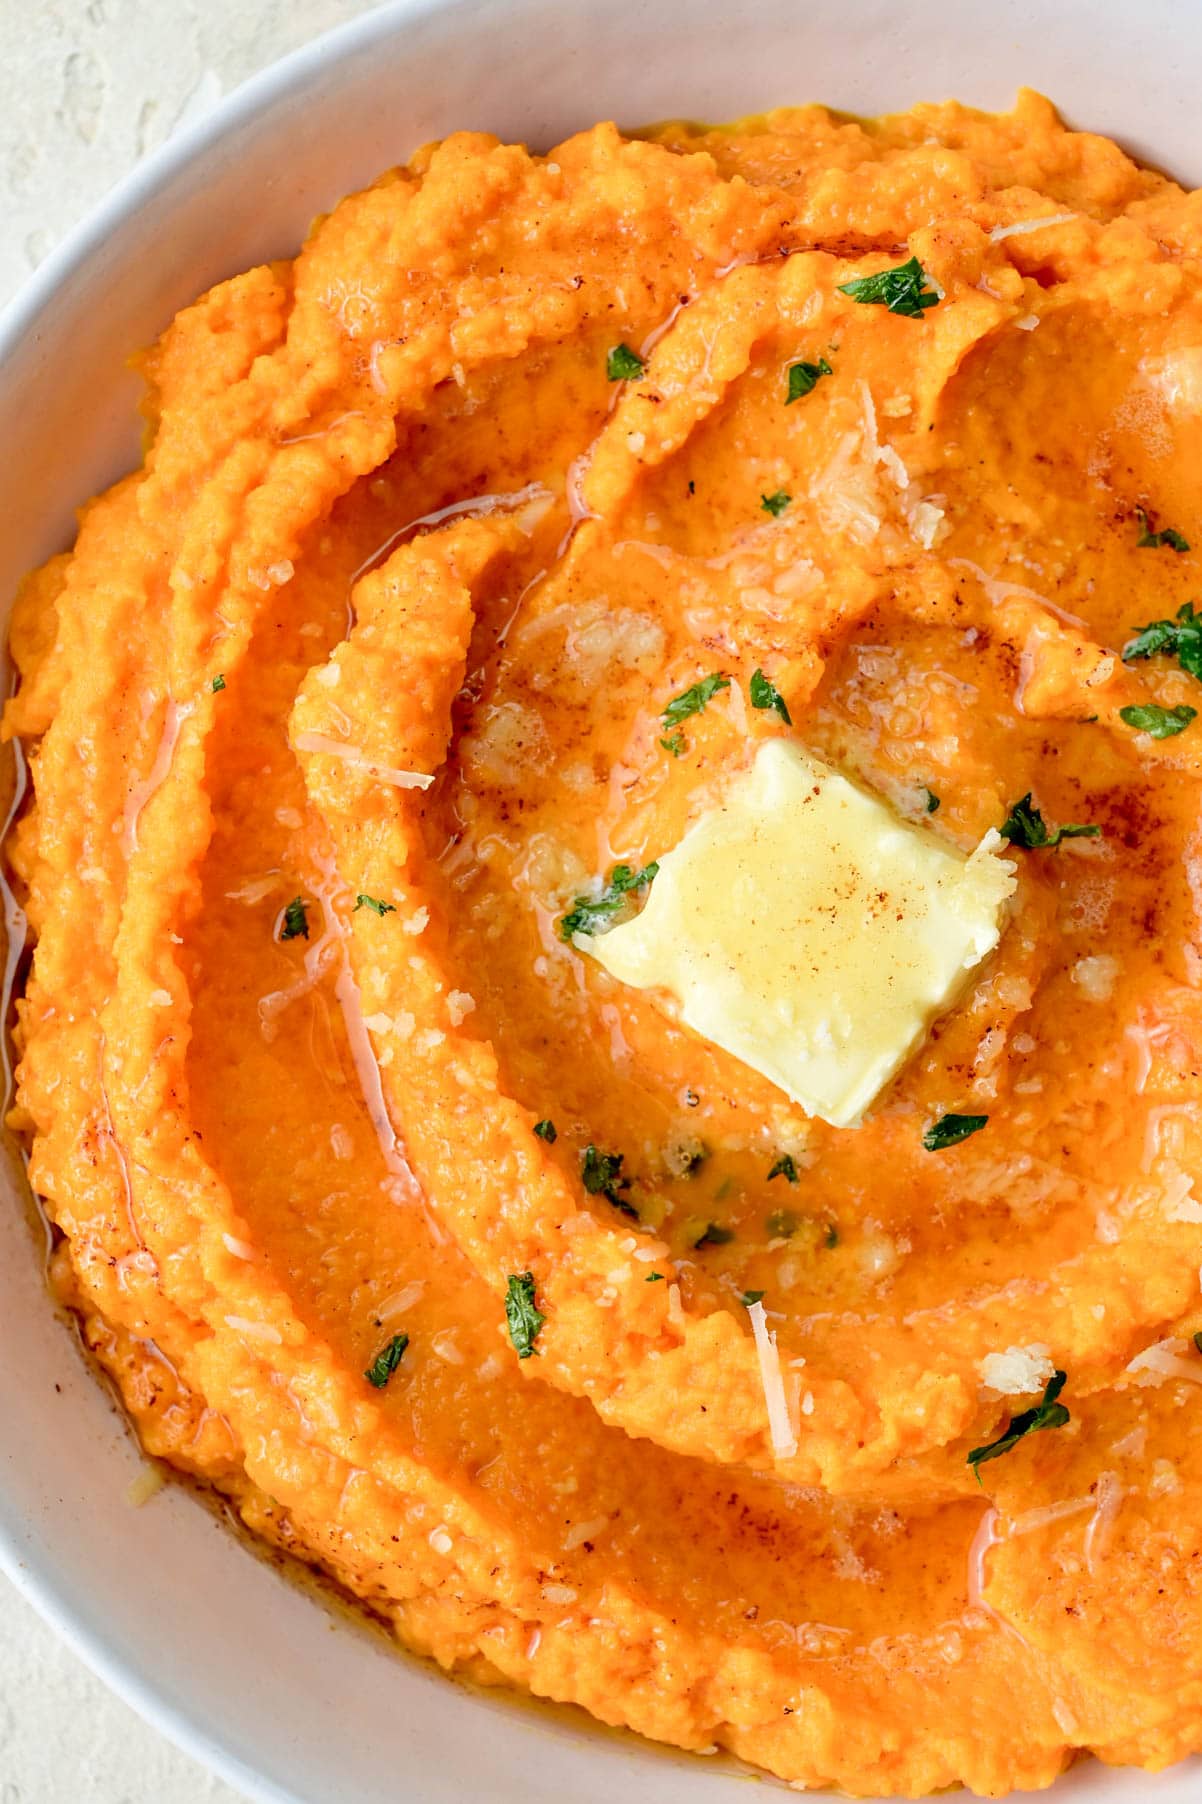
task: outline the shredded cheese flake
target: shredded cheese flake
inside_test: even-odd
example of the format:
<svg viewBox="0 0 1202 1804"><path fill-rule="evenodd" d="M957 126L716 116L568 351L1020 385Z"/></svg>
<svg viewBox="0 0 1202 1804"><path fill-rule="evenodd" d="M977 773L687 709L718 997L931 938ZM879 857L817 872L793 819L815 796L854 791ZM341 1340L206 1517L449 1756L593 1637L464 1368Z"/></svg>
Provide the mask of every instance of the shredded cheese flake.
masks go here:
<svg viewBox="0 0 1202 1804"><path fill-rule="evenodd" d="M1046 228L1070 222L1076 218L1076 213L1064 212L1058 214L1032 219L1018 221L1008 225L999 225L991 229L989 236L993 242L1000 242L1010 237L1023 235Z"/></svg>
<svg viewBox="0 0 1202 1804"><path fill-rule="evenodd" d="M771 1444L776 1459L790 1458L797 1452L797 1440L790 1421L775 1333L768 1330L762 1300L747 1306L755 1342L768 1417Z"/></svg>
<svg viewBox="0 0 1202 1804"><path fill-rule="evenodd" d="M434 783L434 775L401 770L371 758L355 747L324 734L308 731L300 731L295 734L293 743L297 750L336 757L399 789L427 789Z"/></svg>
<svg viewBox="0 0 1202 1804"><path fill-rule="evenodd" d="M249 1340L257 1340L265 1343L282 1344L282 1337L278 1329L272 1325L236 1315L231 1314L224 1317L225 1325Z"/></svg>

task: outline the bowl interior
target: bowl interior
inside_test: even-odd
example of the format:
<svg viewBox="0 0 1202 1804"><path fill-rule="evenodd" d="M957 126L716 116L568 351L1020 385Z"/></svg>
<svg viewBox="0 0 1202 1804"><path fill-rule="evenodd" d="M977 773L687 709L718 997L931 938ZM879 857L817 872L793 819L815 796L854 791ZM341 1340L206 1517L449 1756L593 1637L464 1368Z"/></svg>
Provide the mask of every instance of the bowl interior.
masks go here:
<svg viewBox="0 0 1202 1804"><path fill-rule="evenodd" d="M6 504L0 517L0 596L9 597L23 571L70 540L74 508L138 458L137 383L125 363L184 304L218 278L296 248L312 216L428 139L465 126L544 145L601 117L632 125L671 115L719 119L810 98L862 113L953 95L980 105L1007 107L1023 82L1052 94L1072 122L1102 131L1186 180L1202 180L1195 96L1180 70L1202 66L1202 10L1151 0L1137 8L1099 0L849 0L603 0L408 0L367 15L260 77L138 171L67 247L52 257L0 323L0 441L6 445ZM469 1694L333 1618L225 1533L214 1516L172 1487L138 1510L126 1498L141 1465L123 1426L45 1298L40 1251L19 1203L20 1178L4 1173L8 1199L0 1209L0 1552L19 1583L117 1690L251 1795L299 1804L488 1798L499 1804L606 1804L626 1786L652 1788L658 1804L742 1798L746 1780L708 1761L652 1754L630 1740L580 1728L566 1717ZM1061 1783L1067 1795L1186 1804L1202 1787L1190 1767L1156 1779L1083 1766Z"/></svg>

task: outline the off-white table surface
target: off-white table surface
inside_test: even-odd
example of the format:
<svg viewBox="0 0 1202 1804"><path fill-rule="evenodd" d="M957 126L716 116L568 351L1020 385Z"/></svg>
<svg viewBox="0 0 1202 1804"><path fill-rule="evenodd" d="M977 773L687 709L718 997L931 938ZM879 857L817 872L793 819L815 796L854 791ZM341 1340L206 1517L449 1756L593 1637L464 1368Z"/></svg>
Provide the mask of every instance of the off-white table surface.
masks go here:
<svg viewBox="0 0 1202 1804"><path fill-rule="evenodd" d="M368 9L372 0L0 0L0 303L8 299L48 251L132 164L257 69L332 25ZM183 1756L106 1691L0 1577L0 1804L239 1804L239 1795Z"/></svg>

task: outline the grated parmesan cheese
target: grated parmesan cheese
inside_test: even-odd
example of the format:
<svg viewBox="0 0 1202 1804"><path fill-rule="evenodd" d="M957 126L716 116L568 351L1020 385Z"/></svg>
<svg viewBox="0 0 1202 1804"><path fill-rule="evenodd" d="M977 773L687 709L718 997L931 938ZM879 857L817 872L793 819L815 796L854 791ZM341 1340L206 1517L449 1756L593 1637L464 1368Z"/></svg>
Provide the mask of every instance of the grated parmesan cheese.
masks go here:
<svg viewBox="0 0 1202 1804"><path fill-rule="evenodd" d="M1113 1471L1102 1471L1096 1482L1094 1514L1087 1528L1084 1540L1084 1553L1087 1570L1091 1573L1095 1570L1094 1560L1104 1555L1113 1524L1127 1492Z"/></svg>
<svg viewBox="0 0 1202 1804"><path fill-rule="evenodd" d="M748 1306L748 1314L751 1324L759 1362L773 1452L776 1458L790 1458L797 1452L797 1440L790 1422L785 1393L780 1358L777 1350L775 1333L768 1330L762 1300Z"/></svg>
<svg viewBox="0 0 1202 1804"><path fill-rule="evenodd" d="M609 1517L600 1517L574 1525L564 1537L562 1545L565 1552L573 1551L587 1542L592 1543L605 1531L609 1524Z"/></svg>
<svg viewBox="0 0 1202 1804"><path fill-rule="evenodd" d="M1078 959L1070 970L1071 981L1078 986L1088 1000L1099 1003L1107 1001L1111 998L1121 967L1119 959L1112 955L1101 954Z"/></svg>
<svg viewBox="0 0 1202 1804"><path fill-rule="evenodd" d="M1063 212L1058 214L1032 219L1017 221L1008 225L998 225L991 229L989 236L993 242L1000 242L1011 237L1023 235L1072 221L1078 216L1071 212Z"/></svg>
<svg viewBox="0 0 1202 1804"><path fill-rule="evenodd" d="M335 757L378 778L382 781L401 789L427 789L434 783L433 775L411 772L386 765L367 756L355 747L324 734L310 731L297 731L292 742L296 750Z"/></svg>
<svg viewBox="0 0 1202 1804"><path fill-rule="evenodd" d="M147 1463L127 1487L125 1498L128 1505L133 1508L141 1508L164 1488L166 1481L164 1473L161 1467Z"/></svg>
<svg viewBox="0 0 1202 1804"><path fill-rule="evenodd" d="M559 1584L543 1585L542 1596L546 1602L558 1605L566 1605L576 1601L577 1593L573 1588Z"/></svg>
<svg viewBox="0 0 1202 1804"><path fill-rule="evenodd" d="M1007 1539L1029 1534L1062 1519L1095 1508L1095 1499L1091 1494L1063 1500L1059 1502L1030 1509L1011 1519L1008 1525Z"/></svg>
<svg viewBox="0 0 1202 1804"><path fill-rule="evenodd" d="M282 1337L278 1329L271 1325L240 1316L231 1314L224 1317L225 1325L249 1339L272 1344L282 1344Z"/></svg>
<svg viewBox="0 0 1202 1804"><path fill-rule="evenodd" d="M989 1388L1004 1396L1039 1395L1044 1389L1055 1369L1048 1346L1042 1343L1033 1343L1026 1346L1011 1346L1003 1352L988 1354L978 1364L983 1383Z"/></svg>
<svg viewBox="0 0 1202 1804"><path fill-rule="evenodd" d="M456 1328L449 1328L441 1331L432 1338L430 1343L431 1351L445 1363L453 1365L462 1365L465 1357L458 1345Z"/></svg>
<svg viewBox="0 0 1202 1804"><path fill-rule="evenodd" d="M1182 1339L1169 1337L1151 1345L1135 1355L1124 1370L1133 1375L1149 1374L1154 1381L1159 1382L1166 1378L1179 1378L1195 1384L1202 1384L1202 1359L1185 1357L1187 1343Z"/></svg>

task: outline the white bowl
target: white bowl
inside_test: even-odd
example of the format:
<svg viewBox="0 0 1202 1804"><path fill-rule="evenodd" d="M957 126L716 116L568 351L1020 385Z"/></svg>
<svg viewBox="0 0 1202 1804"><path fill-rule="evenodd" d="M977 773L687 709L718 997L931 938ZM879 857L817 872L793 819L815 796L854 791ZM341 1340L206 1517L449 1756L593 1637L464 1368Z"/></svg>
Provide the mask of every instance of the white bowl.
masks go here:
<svg viewBox="0 0 1202 1804"><path fill-rule="evenodd" d="M630 126L670 115L721 119L811 98L866 113L952 95L983 106L1008 106L1021 82L1048 91L1073 122L1097 129L1184 178L1202 182L1194 72L1202 66L1202 8L1156 0L816 0L403 0L359 19L269 70L138 169L42 269L0 322L0 441L5 447L5 501L0 523L0 595L9 596L22 572L70 540L73 507L137 461L136 383L124 361L206 286L250 264L295 250L312 215L427 140L466 125L547 146L571 130L611 116ZM49 1305L16 1174L3 1174L8 1193L0 1207L0 1558L23 1591L112 1686L168 1734L254 1797L298 1804L456 1804L469 1796L501 1804L604 1804L637 1788L664 1804L746 1798L745 1780L714 1762L665 1755L555 1713L474 1696L344 1624L255 1558L187 1494L172 1487L138 1511L126 1499L141 1464L121 1421ZM1183 1804L1202 1795L1196 1767L1157 1778L1084 1766L1062 1781L1060 1795Z"/></svg>

